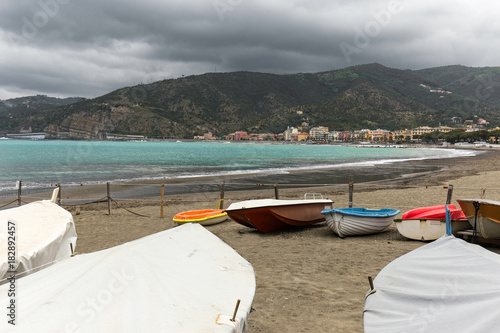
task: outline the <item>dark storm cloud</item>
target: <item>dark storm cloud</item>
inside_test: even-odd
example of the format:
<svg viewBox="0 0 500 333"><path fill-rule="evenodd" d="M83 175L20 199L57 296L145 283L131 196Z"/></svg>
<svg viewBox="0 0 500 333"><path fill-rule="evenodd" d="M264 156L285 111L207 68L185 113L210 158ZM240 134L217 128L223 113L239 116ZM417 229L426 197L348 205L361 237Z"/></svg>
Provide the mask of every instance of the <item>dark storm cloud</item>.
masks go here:
<svg viewBox="0 0 500 333"><path fill-rule="evenodd" d="M357 64L376 62L395 68L421 68L458 63L473 66L495 65L500 26L495 19L498 5L482 0L475 3L450 1L394 1L294 0L262 1L252 0L131 1L20 0L0 2L0 98L39 93L60 96L97 96L123 86L212 71L234 71L243 70L278 73L313 72L330 70Z"/></svg>

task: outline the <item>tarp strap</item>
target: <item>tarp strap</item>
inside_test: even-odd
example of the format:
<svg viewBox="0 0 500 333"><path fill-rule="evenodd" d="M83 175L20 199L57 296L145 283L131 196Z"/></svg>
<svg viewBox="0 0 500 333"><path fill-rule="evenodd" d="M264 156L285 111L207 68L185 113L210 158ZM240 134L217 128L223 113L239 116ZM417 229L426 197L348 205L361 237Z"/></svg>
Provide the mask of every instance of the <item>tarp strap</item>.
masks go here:
<svg viewBox="0 0 500 333"><path fill-rule="evenodd" d="M475 239L477 236L477 219L480 206L480 203L477 201L473 201L472 203L475 209L475 215L473 229L473 235L471 241L471 243L474 243Z"/></svg>

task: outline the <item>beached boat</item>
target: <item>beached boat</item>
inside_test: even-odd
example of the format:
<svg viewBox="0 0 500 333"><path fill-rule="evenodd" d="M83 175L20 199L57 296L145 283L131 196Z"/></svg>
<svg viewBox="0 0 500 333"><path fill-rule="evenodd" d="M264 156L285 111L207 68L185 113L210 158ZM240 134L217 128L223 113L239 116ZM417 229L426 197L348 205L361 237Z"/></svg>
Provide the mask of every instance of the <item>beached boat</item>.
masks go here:
<svg viewBox="0 0 500 333"><path fill-rule="evenodd" d="M32 273L57 261L71 256L76 246L77 235L72 215L66 210L54 203L57 196L58 188L53 193L51 200L38 201L17 207L0 211L0 284L5 282L5 278L10 275L9 271L15 271L18 277ZM15 252L15 261L8 260L12 252Z"/></svg>
<svg viewBox="0 0 500 333"><path fill-rule="evenodd" d="M247 200L231 204L226 210L230 218L236 222L247 227L255 228L262 232L271 232L292 227L302 227L325 221L325 217L321 213L322 210L331 208L333 202L328 199L281 200L279 199L258 199L256 200Z"/></svg>
<svg viewBox="0 0 500 333"><path fill-rule="evenodd" d="M394 260L382 269L373 282L373 287L366 296L363 315L364 333L376 332L497 332L500 315L500 299L498 280L500 273L500 256L480 246L468 243L451 235L442 237Z"/></svg>
<svg viewBox="0 0 500 333"><path fill-rule="evenodd" d="M15 326L8 324L9 316L0 321L0 332L30 332L120 332L124 333L149 332L246 332L247 321L255 292L255 274L251 264L220 239L198 224L189 223L105 250L75 256L16 281L16 311L17 315ZM2 285L0 289L0 304L9 304L8 285ZM235 312L239 300L239 307Z"/></svg>
<svg viewBox="0 0 500 333"><path fill-rule="evenodd" d="M402 215L401 221L395 221L398 230L404 237L415 240L428 241L437 239L446 234L445 211L445 205L434 206L417 208L406 212ZM461 209L457 209L455 205L447 205L450 213L452 233L456 236L459 231L465 230L470 228L470 225L465 215Z"/></svg>
<svg viewBox="0 0 500 333"><path fill-rule="evenodd" d="M177 213L172 220L178 224L189 223L198 223L202 225L210 225L219 223L224 221L228 219L228 216L224 209L207 209L201 210L188 211Z"/></svg>
<svg viewBox="0 0 500 333"><path fill-rule="evenodd" d="M496 239L500 238L500 201L489 200L485 199L456 199L473 229L477 234L479 236L483 238L492 238Z"/></svg>
<svg viewBox="0 0 500 333"><path fill-rule="evenodd" d="M395 209L384 209L374 210L358 207L351 207L353 208L328 209L321 212L326 218L327 224L335 233L341 237L379 233L387 229L392 223L395 216L401 212Z"/></svg>

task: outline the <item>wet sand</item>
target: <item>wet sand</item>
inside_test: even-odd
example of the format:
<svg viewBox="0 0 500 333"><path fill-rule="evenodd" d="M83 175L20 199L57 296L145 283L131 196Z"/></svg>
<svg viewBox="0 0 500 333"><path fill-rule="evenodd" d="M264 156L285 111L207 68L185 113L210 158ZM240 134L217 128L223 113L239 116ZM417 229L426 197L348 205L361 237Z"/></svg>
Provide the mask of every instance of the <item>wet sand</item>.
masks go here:
<svg viewBox="0 0 500 333"><path fill-rule="evenodd" d="M394 224L385 232L370 236L339 238L323 223L308 228L264 234L229 221L206 228L231 246L250 262L255 269L257 285L253 306L254 310L249 316L249 332L363 332L362 317L365 294L368 288L368 276L375 277L382 268L396 258L426 243L408 240L399 234ZM258 186L256 178L196 179L192 183L195 190L171 192L172 183L166 186L165 218L160 218L159 184L126 184L112 188L120 205L132 211L149 217L141 217L113 204L112 216L108 216L107 204L81 205L81 215L75 215L75 206L67 207L74 215L78 236L77 252L86 253L107 248L160 231L174 227L172 216L181 211L216 207L220 196L218 183L224 179L227 183L225 197L226 208L231 202L249 199L274 197L273 179L271 175L262 182L267 186ZM446 185L454 185L453 198L484 198L500 200L500 151L493 149L474 157L406 162L401 168L412 168L412 175L396 175L392 178L363 182L353 178L354 186L354 205L370 208L397 208L403 212L413 208L445 203L447 195ZM302 198L305 192L318 192L334 201L334 207L346 207L348 202L347 182L335 186L329 177L340 170L298 173L290 176L303 179L303 184L292 189L293 180L279 188L280 198ZM63 202L105 197L105 185L63 190ZM137 197L136 188L154 186L158 194L152 197ZM390 173L387 169L395 165L382 165L365 169L367 174ZM309 187L311 183L322 184L321 179L329 186ZM349 178L349 169L341 171ZM240 184L233 188L231 182ZM247 187L238 188L246 183ZM359 174L359 170L351 174Z"/></svg>

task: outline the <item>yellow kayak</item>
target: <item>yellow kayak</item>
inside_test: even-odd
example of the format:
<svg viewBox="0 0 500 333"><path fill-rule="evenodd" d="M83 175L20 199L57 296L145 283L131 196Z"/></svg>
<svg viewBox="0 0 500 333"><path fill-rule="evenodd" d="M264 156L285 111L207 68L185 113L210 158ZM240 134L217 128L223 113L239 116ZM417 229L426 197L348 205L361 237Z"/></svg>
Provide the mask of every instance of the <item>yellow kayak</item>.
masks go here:
<svg viewBox="0 0 500 333"><path fill-rule="evenodd" d="M182 212L178 213L174 216L173 221L179 224L186 223L194 222L198 223L202 225L210 225L218 223L225 221L228 217L226 212L222 209L206 209L204 210L198 210Z"/></svg>

